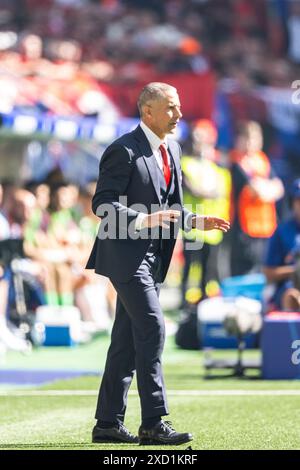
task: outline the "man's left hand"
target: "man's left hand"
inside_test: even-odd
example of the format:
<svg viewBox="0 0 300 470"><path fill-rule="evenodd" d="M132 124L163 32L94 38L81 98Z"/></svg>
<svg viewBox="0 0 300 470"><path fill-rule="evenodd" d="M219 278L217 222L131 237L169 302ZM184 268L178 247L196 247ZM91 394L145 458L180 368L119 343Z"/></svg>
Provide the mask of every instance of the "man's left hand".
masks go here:
<svg viewBox="0 0 300 470"><path fill-rule="evenodd" d="M227 232L230 228L230 223L224 219L222 218L211 216L201 216L197 215L192 218L192 228L197 228L197 229L206 231L215 229L220 230L223 232Z"/></svg>

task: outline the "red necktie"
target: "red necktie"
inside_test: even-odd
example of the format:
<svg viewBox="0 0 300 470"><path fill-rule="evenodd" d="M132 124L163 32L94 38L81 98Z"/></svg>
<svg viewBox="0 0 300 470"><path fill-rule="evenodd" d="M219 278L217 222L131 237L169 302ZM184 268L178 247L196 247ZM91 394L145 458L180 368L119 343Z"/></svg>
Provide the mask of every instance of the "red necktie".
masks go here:
<svg viewBox="0 0 300 470"><path fill-rule="evenodd" d="M163 162L163 172L166 183L167 187L168 186L171 178L171 172L168 160L167 150L165 145L163 144L161 144L159 148L160 151L162 156Z"/></svg>

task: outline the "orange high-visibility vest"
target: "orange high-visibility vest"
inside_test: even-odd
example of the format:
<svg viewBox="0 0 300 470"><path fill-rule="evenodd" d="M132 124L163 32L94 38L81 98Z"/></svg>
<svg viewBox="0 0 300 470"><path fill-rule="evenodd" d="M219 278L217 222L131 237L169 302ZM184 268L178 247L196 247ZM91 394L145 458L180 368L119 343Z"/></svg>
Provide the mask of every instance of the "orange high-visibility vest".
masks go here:
<svg viewBox="0 0 300 470"><path fill-rule="evenodd" d="M238 213L241 229L247 234L252 237L259 238L269 238L275 230L277 225L276 210L275 202L266 202L254 195L249 185L246 185L241 191L238 202ZM271 172L271 167L268 158L264 152L258 151L254 155L242 157L239 163L242 168L249 177L269 177Z"/></svg>

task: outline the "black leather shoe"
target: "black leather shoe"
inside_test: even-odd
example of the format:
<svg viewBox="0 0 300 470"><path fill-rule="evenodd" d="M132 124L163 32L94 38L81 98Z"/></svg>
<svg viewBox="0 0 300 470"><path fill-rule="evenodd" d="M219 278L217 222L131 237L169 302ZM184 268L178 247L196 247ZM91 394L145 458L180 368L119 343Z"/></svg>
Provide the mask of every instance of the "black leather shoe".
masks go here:
<svg viewBox="0 0 300 470"><path fill-rule="evenodd" d="M141 426L139 429L139 441L140 445L177 445L186 443L192 440L193 438L192 434L188 433L177 433L172 427L170 421L161 421L152 428L150 429L145 429Z"/></svg>
<svg viewBox="0 0 300 470"><path fill-rule="evenodd" d="M110 428L101 428L97 426L94 427L92 433L92 442L95 443L120 442L124 442L127 443L138 444L139 440L137 436L132 435L123 424L116 425Z"/></svg>

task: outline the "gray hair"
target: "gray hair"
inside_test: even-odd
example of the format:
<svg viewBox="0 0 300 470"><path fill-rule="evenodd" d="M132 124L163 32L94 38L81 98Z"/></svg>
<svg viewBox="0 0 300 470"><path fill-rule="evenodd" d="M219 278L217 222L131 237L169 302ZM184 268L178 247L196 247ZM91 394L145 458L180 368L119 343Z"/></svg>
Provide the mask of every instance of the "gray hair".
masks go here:
<svg viewBox="0 0 300 470"><path fill-rule="evenodd" d="M167 92L172 91L177 91L176 88L166 83L160 82L151 82L144 87L141 92L138 99L137 104L139 111L140 115L142 115L142 109L144 105L153 100L159 100L165 98Z"/></svg>

